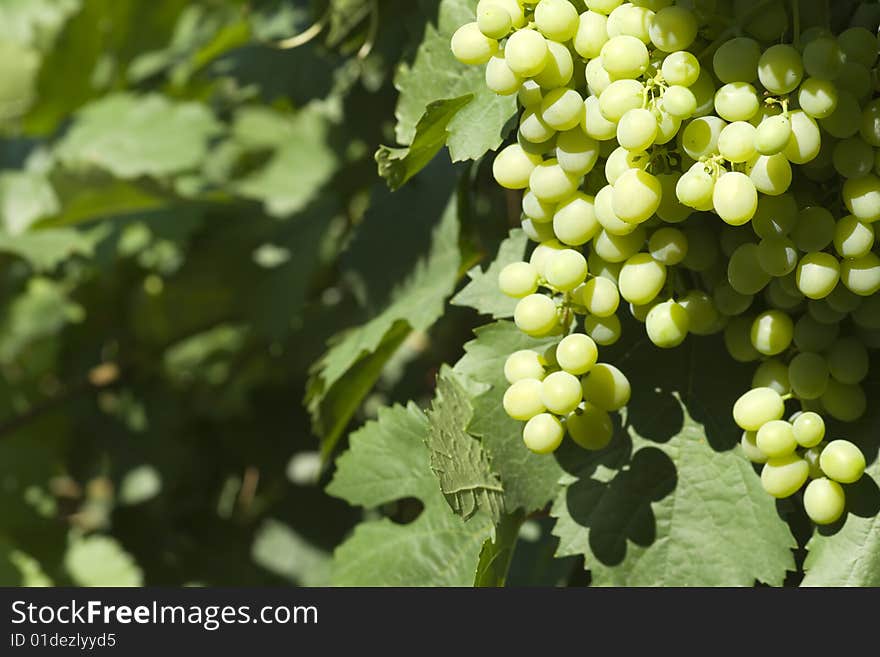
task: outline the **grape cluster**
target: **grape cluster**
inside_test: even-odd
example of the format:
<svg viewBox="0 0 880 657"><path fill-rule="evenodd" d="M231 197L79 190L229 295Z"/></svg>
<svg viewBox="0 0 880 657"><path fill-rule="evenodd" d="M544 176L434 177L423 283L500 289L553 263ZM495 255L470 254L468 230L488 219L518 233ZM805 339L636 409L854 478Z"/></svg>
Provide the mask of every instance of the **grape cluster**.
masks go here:
<svg viewBox="0 0 880 657"><path fill-rule="evenodd" d="M860 25L836 34L820 26L803 30L782 0L585 0L582 13L570 0L479 0L475 21L462 26L452 37L452 52L463 64L484 65L486 86L499 95L516 95L521 109L516 139L495 156L492 174L501 187L522 192L522 228L536 245L528 261L507 265L498 276L501 292L517 299L514 323L531 337L560 336L560 341L545 352L519 351L505 364L507 414L525 422L523 441L536 453L552 453L567 434L588 450L604 448L612 434L610 414L627 403L631 388L623 372L598 360L599 347L613 344L622 336L621 309L643 324L649 340L661 349L679 346L689 335L721 334L734 360L759 362L751 389L736 402L733 418L744 431L741 448L752 461L763 464L763 487L776 498L795 494L812 477L803 494L805 510L815 523L835 522L844 509L843 485L856 481L864 469L865 457L851 441L825 441L825 417L849 423L864 415L867 400L861 384L868 372L869 350L880 346L880 259L874 249L874 222L880 218L880 99L874 100L878 38Z"/></svg>

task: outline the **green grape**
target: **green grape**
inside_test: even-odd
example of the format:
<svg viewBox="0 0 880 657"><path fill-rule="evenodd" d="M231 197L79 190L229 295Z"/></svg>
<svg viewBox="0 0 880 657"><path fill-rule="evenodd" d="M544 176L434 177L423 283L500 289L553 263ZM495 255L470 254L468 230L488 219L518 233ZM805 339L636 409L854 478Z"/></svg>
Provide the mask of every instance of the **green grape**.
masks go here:
<svg viewBox="0 0 880 657"><path fill-rule="evenodd" d="M756 153L754 144L756 128L746 121L737 121L724 127L719 136L717 146L720 154L729 161L735 163L745 162L753 158Z"/></svg>
<svg viewBox="0 0 880 657"><path fill-rule="evenodd" d="M600 59L595 59L588 62L584 70L589 92L593 95L598 97L610 86L613 80L606 70L602 67Z"/></svg>
<svg viewBox="0 0 880 657"><path fill-rule="evenodd" d="M690 118L696 110L697 106L697 101L692 91L686 87L678 85L672 85L667 88L662 97L662 107L667 113L676 118L682 120Z"/></svg>
<svg viewBox="0 0 880 657"><path fill-rule="evenodd" d="M862 27L852 27L838 34L838 43L845 56L846 60L858 63L867 68L871 68L877 60L878 49L876 36L870 31Z"/></svg>
<svg viewBox="0 0 880 657"><path fill-rule="evenodd" d="M653 259L665 265L669 266L679 264L686 257L688 250L688 243L686 235L680 230L666 227L653 232L648 243L648 248Z"/></svg>
<svg viewBox="0 0 880 657"><path fill-rule="evenodd" d="M748 362L756 360L760 357L760 353L753 346L750 339L750 329L753 318L746 316L739 316L731 319L724 330L724 340L726 349L732 358L738 362Z"/></svg>
<svg viewBox="0 0 880 657"><path fill-rule="evenodd" d="M839 519L845 510L845 494L842 487L835 481L823 477L815 479L808 484L804 492L804 509L812 521L818 525L825 525L833 523Z"/></svg>
<svg viewBox="0 0 880 657"><path fill-rule="evenodd" d="M576 52L583 58L587 60L593 60L599 57L602 47L609 39L606 28L607 22L607 16L592 10L580 14L578 28L573 40L573 46Z"/></svg>
<svg viewBox="0 0 880 657"><path fill-rule="evenodd" d="M532 77L539 74L546 64L547 56L549 51L546 39L537 31L533 29L519 29L508 38L504 51L506 62L513 72L523 78Z"/></svg>
<svg viewBox="0 0 880 657"><path fill-rule="evenodd" d="M835 170L842 176L846 178L859 178L868 174L873 170L875 155L873 149L861 137L851 137L837 143L834 147L832 159Z"/></svg>
<svg viewBox="0 0 880 657"><path fill-rule="evenodd" d="M514 314L514 321L518 328L528 335L539 337L549 334L558 324L557 308L555 302L547 296L540 294L532 294L523 298L517 303Z"/></svg>
<svg viewBox="0 0 880 657"><path fill-rule="evenodd" d="M826 359L818 353L810 352L803 352L796 355L791 361L789 367L789 376L793 392L799 398L803 400L811 400L820 398L826 391L829 379L829 368Z"/></svg>
<svg viewBox="0 0 880 657"><path fill-rule="evenodd" d="M818 322L809 315L804 315L795 323L793 340L796 346L802 351L806 351L821 352L830 347L837 338L839 331L838 325L834 324L823 324Z"/></svg>
<svg viewBox="0 0 880 657"><path fill-rule="evenodd" d="M751 328L751 338L753 346L762 354L771 356L781 353L787 349L793 340L793 322L787 314L777 310L770 310L762 313L755 318Z"/></svg>
<svg viewBox="0 0 880 657"><path fill-rule="evenodd" d="M614 214L624 222L635 224L642 223L651 217L656 211L660 204L662 189L659 180L651 174L640 169L630 169L620 176L613 186L612 206Z"/></svg>
<svg viewBox="0 0 880 657"><path fill-rule="evenodd" d="M756 441L756 432L744 431L741 438L740 445L744 455L753 463L761 464L765 463L768 459L767 455L762 452L758 447Z"/></svg>
<svg viewBox="0 0 880 657"><path fill-rule="evenodd" d="M609 36L626 35L636 37L646 44L650 42L649 27L654 16L654 12L643 7L638 7L625 2L610 13L607 27Z"/></svg>
<svg viewBox="0 0 880 657"><path fill-rule="evenodd" d="M702 69L696 82L689 87L697 100L697 108L693 116L700 117L710 115L714 110L714 99L716 91L715 82L710 72L706 69Z"/></svg>
<svg viewBox="0 0 880 657"><path fill-rule="evenodd" d="M865 106L862 115L859 131L862 138L871 146L880 147L880 102L875 100Z"/></svg>
<svg viewBox="0 0 880 657"><path fill-rule="evenodd" d="M789 114L792 128L792 134L783 152L786 158L794 164L804 164L811 161L818 155L821 145L821 134L818 125L814 119L801 110L795 110Z"/></svg>
<svg viewBox="0 0 880 657"><path fill-rule="evenodd" d="M527 191L524 195L521 203L523 212L528 218L538 223L545 223L552 221L557 206L540 201L531 191Z"/></svg>
<svg viewBox="0 0 880 657"><path fill-rule="evenodd" d="M797 202L791 194L784 194L774 197L762 196L759 200L755 215L752 220L751 226L756 235L764 239L788 235L796 225L798 221L798 207ZM833 223L833 217L828 213L829 217Z"/></svg>
<svg viewBox="0 0 880 657"><path fill-rule="evenodd" d="M509 355L505 362L504 369L504 375L509 384L513 384L520 380L531 379L540 381L545 377L545 371L541 359L540 354L532 350L519 350Z"/></svg>
<svg viewBox="0 0 880 657"><path fill-rule="evenodd" d="M702 162L697 162L683 174L676 184L675 193L678 200L685 206L704 211L713 208L713 195L716 181L714 177L706 168Z"/></svg>
<svg viewBox="0 0 880 657"><path fill-rule="evenodd" d="M498 41L486 36L481 32L477 22L471 22L460 27L453 35L451 41L451 49L454 55L461 63L469 65L485 65L498 50Z"/></svg>
<svg viewBox="0 0 880 657"><path fill-rule="evenodd" d="M536 242L542 242L547 241L555 237L551 224L534 222L530 219L524 219L521 223L521 227L529 239Z"/></svg>
<svg viewBox="0 0 880 657"><path fill-rule="evenodd" d="M833 242L838 255L843 258L860 258L870 253L874 244L875 234L872 224L860 222L857 218L851 215L847 215L839 220L836 225Z"/></svg>
<svg viewBox="0 0 880 657"><path fill-rule="evenodd" d="M620 6L623 0L585 0L586 6L592 11L607 15Z"/></svg>
<svg viewBox="0 0 880 657"><path fill-rule="evenodd" d="M824 80L834 80L838 75L845 59L836 39L829 37L820 37L809 42L803 49L803 64L807 75Z"/></svg>
<svg viewBox="0 0 880 657"><path fill-rule="evenodd" d="M585 333L601 346L609 346L614 344L620 339L622 332L622 327L619 320L616 315L611 315L607 317L601 317L590 315L585 318L584 323L584 329Z"/></svg>
<svg viewBox="0 0 880 657"><path fill-rule="evenodd" d="M635 319L641 323L645 323L648 314L652 308L660 302L660 299L655 299L651 302L644 305L628 304L630 315Z"/></svg>
<svg viewBox="0 0 880 657"><path fill-rule="evenodd" d="M794 437L800 446L807 448L811 448L820 444L824 438L825 434L825 425L821 416L813 411L807 411L798 415L793 424Z"/></svg>
<svg viewBox="0 0 880 657"><path fill-rule="evenodd" d="M580 192L577 192L559 205L552 217L553 231L560 242L568 245L577 246L584 244L596 236L601 228L595 215L594 198Z"/></svg>
<svg viewBox="0 0 880 657"><path fill-rule="evenodd" d="M550 159L540 163L533 169L529 179L528 186L539 200L546 203L558 203L574 194L580 183L580 178L563 170L555 159Z"/></svg>
<svg viewBox="0 0 880 657"><path fill-rule="evenodd" d="M766 387L771 388L781 395L788 394L791 390L791 386L789 378L789 367L774 357L764 361L759 365L754 374L751 382L752 388Z"/></svg>
<svg viewBox="0 0 880 657"><path fill-rule="evenodd" d="M737 37L727 41L720 46L713 56L713 68L716 75L722 83L747 82L753 82L757 77L758 66L761 55L761 48L757 41L748 37Z"/></svg>
<svg viewBox="0 0 880 657"><path fill-rule="evenodd" d="M541 117L546 124L557 131L566 131L578 126L585 111L584 100L578 92L571 88L561 87L552 90L545 95L541 105Z"/></svg>
<svg viewBox="0 0 880 657"><path fill-rule="evenodd" d="M798 252L793 242L785 237L773 237L762 239L758 246L758 258L759 264L763 271L774 277L781 277L793 271L797 265Z"/></svg>
<svg viewBox="0 0 880 657"><path fill-rule="evenodd" d="M503 397L502 404L505 411L513 420L525 421L545 411L541 396L542 382L536 379L524 378L516 381L507 389Z"/></svg>
<svg viewBox="0 0 880 657"><path fill-rule="evenodd" d="M755 157L749 161L747 170L750 180L757 191L770 196L777 196L786 192L791 185L793 174L789 159L783 154L770 155L772 156L760 155Z"/></svg>
<svg viewBox="0 0 880 657"><path fill-rule="evenodd" d="M849 212L862 222L871 223L880 219L880 178L872 174L859 178L846 180L843 187L843 199Z"/></svg>
<svg viewBox="0 0 880 657"><path fill-rule="evenodd" d="M616 124L610 121L603 116L600 109L600 100L595 96L590 96L584 101L585 108L585 112L581 126L585 133L592 138L601 141L605 141L616 138Z"/></svg>
<svg viewBox="0 0 880 657"><path fill-rule="evenodd" d="M719 249L715 231L708 226L700 224L693 224L683 229L689 244L688 253L681 264L686 268L695 272L704 272L719 264Z"/></svg>
<svg viewBox="0 0 880 657"><path fill-rule="evenodd" d="M627 171L631 169L645 169L650 162L650 158L642 151L634 151L628 150L621 146L619 146L612 151L606 160L604 170L608 185L614 185L620 177Z"/></svg>
<svg viewBox="0 0 880 657"><path fill-rule="evenodd" d="M862 305L864 298L850 291L840 282L828 297L824 300L831 309L843 316L850 314Z"/></svg>
<svg viewBox="0 0 880 657"><path fill-rule="evenodd" d="M796 454L790 454L782 457L768 460L762 469L761 476L762 486L767 493L777 498L783 498L791 496L801 488L809 476L809 464Z"/></svg>
<svg viewBox="0 0 880 657"><path fill-rule="evenodd" d="M672 348L681 344L688 335L690 324L690 318L688 312L672 299L654 306L648 313L646 319L646 330L649 338L653 344L661 348Z"/></svg>
<svg viewBox="0 0 880 657"><path fill-rule="evenodd" d="M600 232L593 242L593 249L598 256L609 263L622 263L638 252L644 243L645 233L643 227L639 227L633 233L626 235L614 235L605 230Z"/></svg>
<svg viewBox="0 0 880 657"><path fill-rule="evenodd" d="M774 94L787 94L795 90L803 78L804 70L800 53L792 46L785 44L777 44L765 50L758 60L757 70L760 82L767 90Z"/></svg>
<svg viewBox="0 0 880 657"><path fill-rule="evenodd" d="M560 445L564 437L564 430L560 421L554 416L548 413L541 413L528 420L523 430L523 440L527 448L531 451L538 454L548 454L554 452Z"/></svg>
<svg viewBox="0 0 880 657"><path fill-rule="evenodd" d="M543 93L539 85L535 82L531 80L524 80L518 92L517 97L519 104L525 108L532 108L539 107L543 99Z"/></svg>
<svg viewBox="0 0 880 657"><path fill-rule="evenodd" d="M606 232L616 236L625 236L636 232L638 224L624 221L618 217L614 210L613 205L614 190L612 185L607 185L599 190L595 198L595 207L596 217L600 224ZM643 236L639 244L644 240Z"/></svg>
<svg viewBox="0 0 880 657"><path fill-rule="evenodd" d="M658 125L658 132L655 141L655 145L664 145L676 138L680 130L682 122L681 120L672 116L660 108L653 110L657 117Z"/></svg>
<svg viewBox="0 0 880 657"><path fill-rule="evenodd" d="M620 271L619 288L621 296L629 302L638 305L643 305L653 300L662 289L666 281L666 267L652 258L649 253L637 253L628 259Z"/></svg>
<svg viewBox="0 0 880 657"><path fill-rule="evenodd" d="M565 171L574 175L582 176L591 171L599 159L599 145L597 141L585 134L581 128L577 128L567 131L558 134L556 144L556 155L559 166Z"/></svg>
<svg viewBox="0 0 880 657"><path fill-rule="evenodd" d="M499 153L493 163L493 175L498 184L507 189L523 189L528 187L531 174L543 160L540 155L528 153L518 144L511 144Z"/></svg>
<svg viewBox="0 0 880 657"><path fill-rule="evenodd" d="M556 356L560 367L571 375L582 375L589 371L597 363L598 350L595 342L588 336L577 332L564 338L557 347ZM580 384L578 383L578 395L581 395Z"/></svg>
<svg viewBox="0 0 880 657"><path fill-rule="evenodd" d="M610 442L613 436L614 429L610 415L606 411L591 403L585 403L582 408L577 409L566 419L566 427L572 440L582 448L593 451L605 448Z"/></svg>
<svg viewBox="0 0 880 657"><path fill-rule="evenodd" d="M557 415L566 415L574 410L582 400L582 389L579 379L566 371L559 371L547 375L542 382L541 399L544 406L551 412ZM556 353L558 359L560 355L558 346Z"/></svg>
<svg viewBox="0 0 880 657"><path fill-rule="evenodd" d="M832 113L820 121L822 128L834 137L841 139L849 138L858 133L861 122L862 114L858 100L851 93L844 91L839 91L836 107Z"/></svg>
<svg viewBox="0 0 880 657"><path fill-rule="evenodd" d="M716 93L714 99L715 108L718 116L730 122L747 121L756 115L760 107L760 103L757 92L752 85L744 82L734 82L723 85Z"/></svg>
<svg viewBox="0 0 880 657"><path fill-rule="evenodd" d="M628 110L619 121L616 134L618 141L623 148L634 151L644 151L653 144L658 132L658 123L654 115L650 110L639 108Z"/></svg>
<svg viewBox="0 0 880 657"><path fill-rule="evenodd" d="M544 268L544 274L548 284L559 291L571 291L584 282L587 274L587 261L581 253L572 249L562 249L550 255Z"/></svg>
<svg viewBox="0 0 880 657"><path fill-rule="evenodd" d="M479 0L476 10L478 16L486 7L493 6L500 8L506 11L510 17L512 28L517 29L524 27L526 22L524 10L522 4L519 0Z"/></svg>
<svg viewBox="0 0 880 657"><path fill-rule="evenodd" d="M858 384L867 376L869 368L869 354L863 343L855 338L849 337L837 340L831 347L827 355L828 368L832 376L838 381L845 384Z"/></svg>
<svg viewBox="0 0 880 657"><path fill-rule="evenodd" d="M625 35L611 37L604 45L600 55L603 67L613 79L635 79L645 72L649 64L649 55L645 44L636 37Z"/></svg>
<svg viewBox="0 0 880 657"><path fill-rule="evenodd" d="M531 254L529 262L536 267L539 274L543 276L546 265L554 252L566 248L556 240L549 240L538 245Z"/></svg>
<svg viewBox="0 0 880 657"><path fill-rule="evenodd" d="M501 39L509 34L512 26L512 21L510 13L502 7L496 4L488 4L482 3L477 9L477 21L480 31L486 36L492 39Z"/></svg>
<svg viewBox="0 0 880 657"><path fill-rule="evenodd" d="M774 155L782 153L792 135L792 128L790 119L787 115L782 114L764 118L757 127L754 136L754 146L757 152L763 155Z"/></svg>
<svg viewBox="0 0 880 657"><path fill-rule="evenodd" d="M689 157L695 160L717 153L718 140L722 131L727 124L724 120L716 116L703 116L692 120L681 134L681 146Z"/></svg>
<svg viewBox="0 0 880 657"><path fill-rule="evenodd" d="M696 335L708 335L719 332L723 327L722 319L712 299L707 293L700 290L691 290L677 302L688 313L690 332Z"/></svg>
<svg viewBox="0 0 880 657"><path fill-rule="evenodd" d="M649 25L649 33L652 43L660 50L666 52L673 52L687 49L696 38L699 26L696 18L692 12L685 7L671 6L658 10Z"/></svg>
<svg viewBox="0 0 880 657"><path fill-rule="evenodd" d="M800 211L795 225L792 231L792 238L799 250L804 252L821 251L833 241L836 228L836 224L833 215L825 208L817 206L809 206Z"/></svg>
<svg viewBox="0 0 880 657"><path fill-rule="evenodd" d="M847 92L857 99L864 100L870 95L872 87L872 77L871 70L856 62L845 62L842 67L839 75L834 83L838 90Z"/></svg>
<svg viewBox="0 0 880 657"><path fill-rule="evenodd" d="M625 113L631 109L641 108L643 104L645 91L644 87L640 82L630 79L620 79L611 83L601 94L599 98L599 108L602 116L607 120L615 123L619 121Z"/></svg>
<svg viewBox="0 0 880 657"><path fill-rule="evenodd" d="M855 324L864 329L873 330L880 329L880 297L876 296L872 296L865 299L861 305L851 313Z"/></svg>
<svg viewBox="0 0 880 657"><path fill-rule="evenodd" d="M756 437L756 446L770 459L784 457L794 453L799 445L794 436L792 425L784 420L774 420L766 423L758 429Z"/></svg>
<svg viewBox="0 0 880 657"><path fill-rule="evenodd" d="M765 287L770 282L770 277L760 266L758 245L751 243L746 243L736 249L729 259L727 273L728 281L733 289L744 295L754 295Z"/></svg>
<svg viewBox="0 0 880 657"><path fill-rule="evenodd" d="M880 291L880 257L870 251L867 255L854 259L846 259L841 263L840 279L847 289L858 295L868 297Z"/></svg>
<svg viewBox="0 0 880 657"><path fill-rule="evenodd" d="M751 231L746 228L727 225L721 225L719 241L722 253L728 258L743 244L755 242L754 236Z"/></svg>
<svg viewBox="0 0 880 657"><path fill-rule="evenodd" d="M840 312L833 309L827 302L827 297L819 300L812 300L808 302L807 307L808 313L818 322L826 324L838 324L846 317L846 313ZM839 283L835 288L840 287Z"/></svg>
<svg viewBox="0 0 880 657"><path fill-rule="evenodd" d="M831 293L840 278L840 264L834 256L821 252L812 252L803 256L797 266L796 277L798 289L807 297L811 299L820 299Z"/></svg>
<svg viewBox="0 0 880 657"><path fill-rule="evenodd" d="M730 171L721 175L716 182L713 191L713 206L720 218L730 225L738 226L748 222L756 212L758 200L756 186L748 176L740 172Z"/></svg>
<svg viewBox="0 0 880 657"><path fill-rule="evenodd" d="M666 223L681 223L692 215L692 209L682 203L677 196L677 187L682 175L676 172L671 173L662 173L656 176L661 185L661 200L656 212L657 217Z"/></svg>
<svg viewBox="0 0 880 657"><path fill-rule="evenodd" d="M631 386L626 376L619 369L612 365L604 363L596 364L588 375L582 379L583 397L586 401L606 411L615 411L625 407L631 397Z"/></svg>
<svg viewBox="0 0 880 657"><path fill-rule="evenodd" d="M547 38L560 42L564 42L572 39L578 30L579 17L577 11L568 0L540 0L535 9L534 20L537 27Z"/></svg>
<svg viewBox="0 0 880 657"><path fill-rule="evenodd" d="M696 83L700 75L701 68L696 56L689 52L685 51L677 51L666 56L663 61L661 67L661 74L668 84L685 87L690 87Z"/></svg>
<svg viewBox="0 0 880 657"><path fill-rule="evenodd" d="M825 475L837 482L849 484L858 481L861 477L866 466L865 456L859 448L850 441L838 439L827 444L820 455L820 466Z"/></svg>
<svg viewBox="0 0 880 657"><path fill-rule="evenodd" d="M499 95L504 96L510 96L517 93L520 89L522 85L522 79L510 70L503 56L493 56L486 65L485 74L485 81L487 88Z"/></svg>
<svg viewBox="0 0 880 657"><path fill-rule="evenodd" d="M619 306L620 297L617 285L609 279L601 277L594 277L587 281L584 285L575 291L575 301L586 308L591 315L602 318L609 317L615 314Z"/></svg>
<svg viewBox="0 0 880 657"><path fill-rule="evenodd" d="M821 403L825 410L834 418L842 422L854 422L863 416L867 408L867 403L865 393L861 386L857 384L847 384L841 383L831 377L825 392L820 398Z"/></svg>
<svg viewBox="0 0 880 657"><path fill-rule="evenodd" d="M524 111L520 119L519 133L524 139L533 144L542 144L553 138L557 134L557 130L549 126L543 119L540 112L540 108L529 109Z"/></svg>
<svg viewBox="0 0 880 657"><path fill-rule="evenodd" d="M519 299L534 293L538 287L539 272L532 264L525 262L516 262L508 265L503 268L499 275L499 287L502 293L508 296Z"/></svg>
<svg viewBox="0 0 880 657"><path fill-rule="evenodd" d="M750 390L738 398L733 407L733 417L737 425L744 430L757 431L767 422L781 419L784 413L784 403L778 392L767 386Z"/></svg>

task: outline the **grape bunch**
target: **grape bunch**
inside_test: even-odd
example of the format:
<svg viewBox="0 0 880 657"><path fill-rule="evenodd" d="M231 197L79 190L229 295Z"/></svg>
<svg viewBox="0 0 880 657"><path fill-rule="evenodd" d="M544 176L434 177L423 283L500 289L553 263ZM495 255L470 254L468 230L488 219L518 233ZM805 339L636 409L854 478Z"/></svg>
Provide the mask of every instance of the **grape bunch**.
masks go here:
<svg viewBox="0 0 880 657"><path fill-rule="evenodd" d="M825 26L802 26L783 0L584 0L479 0L474 21L460 27L451 38L452 53L464 64L485 66L485 85L498 95L516 96L520 109L517 136L494 157L493 176L500 186L522 196L522 229L535 244L528 260L507 265L498 276L500 291L518 300L513 321L526 334L555 341L547 351L517 351L505 363L505 412L524 423L523 438L529 450L544 454L555 451L567 434L585 449L601 449L612 439L611 415L628 403L632 389L624 373L599 359L599 350L622 337L621 312L642 323L650 342L663 349L678 347L689 335L722 334L727 351L736 361L757 363L752 388L734 404L733 419L743 429L742 452L762 467L761 482L770 496L788 497L803 489L804 510L817 525L835 522L844 511L844 488L862 476L866 458L854 443L839 439L825 442L826 419L853 423L865 413L869 351L880 346L880 257L876 252L874 222L880 220L880 99L874 99L878 52L877 26L854 25L838 33Z"/></svg>

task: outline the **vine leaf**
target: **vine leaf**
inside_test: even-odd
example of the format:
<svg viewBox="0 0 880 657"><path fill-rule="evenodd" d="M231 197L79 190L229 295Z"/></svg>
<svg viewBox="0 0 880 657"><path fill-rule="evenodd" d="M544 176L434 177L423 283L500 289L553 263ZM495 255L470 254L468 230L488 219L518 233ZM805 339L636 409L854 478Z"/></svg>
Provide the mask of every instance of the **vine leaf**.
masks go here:
<svg viewBox="0 0 880 657"><path fill-rule="evenodd" d="M567 473L550 514L558 520L553 532L559 539L558 556L583 555L594 584L620 586L752 586L755 580L781 586L787 571L796 568L791 549L797 545L785 522L778 515L773 499L764 492L754 469L725 436L714 435L709 423L696 420L695 414L718 418L722 412L726 425L732 425L729 408L739 392L739 368L730 367L723 379L727 386L719 388L717 372L702 366L716 358L721 348L716 339L691 340L680 350L659 352L643 341L630 346L620 357L613 359L628 375L634 395L625 412L624 429L618 430L609 448L597 453L584 452L569 442L556 454ZM716 450L721 443L727 451Z"/></svg>
<svg viewBox="0 0 880 657"><path fill-rule="evenodd" d="M443 313L446 301L453 291L458 278L461 257L458 245L459 225L456 196L452 195L438 224L434 227L429 255L417 262L408 279L393 292L383 311L360 327L347 331L334 338L328 351L313 367L307 395L307 402L316 432L322 437L322 451L325 458L331 453L360 402L378 378L384 365L411 330L427 330ZM335 394L334 389L339 384L346 390L344 396ZM353 378L349 377L350 372L357 375Z"/></svg>
<svg viewBox="0 0 880 657"><path fill-rule="evenodd" d="M409 147L397 148L381 145L375 155L378 166L379 175L386 179L391 190L397 190L428 164L447 142L447 128L451 120L461 108L468 104L473 96L468 94L457 98L434 101L428 105L424 114L418 121L415 137Z"/></svg>
<svg viewBox="0 0 880 657"><path fill-rule="evenodd" d="M497 525L494 536L487 538L480 553L479 561L474 581L474 587L501 587L505 585L510 567L519 538L519 533L524 520L524 515L520 510L512 514L505 514Z"/></svg>
<svg viewBox="0 0 880 657"><path fill-rule="evenodd" d="M474 98L449 120L447 144L454 162L482 157L486 152L496 149L502 143L508 122L516 110L516 98L498 96L485 87L483 67L467 67L459 63L451 53L450 40L457 27L474 20L476 0L442 0L439 9L438 26L429 24L412 66L402 66L395 79L395 85L400 93L396 114L398 120L396 134L399 144L411 144L416 137L418 124L429 105L436 100L460 98L471 93Z"/></svg>
<svg viewBox="0 0 880 657"><path fill-rule="evenodd" d="M559 338L536 340L525 335L510 322L502 321L475 330L476 339L465 345L465 355L454 367L455 373L485 387L485 391L473 399L473 419L468 429L469 433L481 439L483 447L500 478L504 492L504 507L509 513L521 508L527 512L541 509L556 496L563 471L554 459L532 454L522 442L522 423L508 417L502 406L502 397L508 385L504 377L503 368L507 357L515 350L533 348L541 351Z"/></svg>
<svg viewBox="0 0 880 657"><path fill-rule="evenodd" d="M496 523L500 520L503 510L503 491L500 480L492 470L489 460L480 441L467 433L466 429L473 416L471 398L450 368L444 366L438 379L437 392L431 409L428 413L429 425L427 437L431 469L438 477L442 491L452 509L464 518L469 519L479 512L485 513Z"/></svg>
<svg viewBox="0 0 880 657"><path fill-rule="evenodd" d="M470 307L485 315L490 315L496 319L512 318L517 301L500 293L498 286L498 275L505 266L512 263L522 261L528 241L528 238L521 228L510 230L509 236L501 244L496 258L484 272L478 265L467 272L471 282L451 300L452 305Z"/></svg>
<svg viewBox="0 0 880 657"><path fill-rule="evenodd" d="M429 453L425 442L429 428L428 418L413 404L380 409L377 420L369 422L350 436L350 448L336 460L337 470L327 489L329 494L370 509L405 498L416 497L424 507L418 517L409 524L396 524L387 518L365 521L356 527L353 534L335 550L332 575L333 584L345 586L469 586L473 583L483 543L493 530L492 521L484 514L478 514L466 522L450 509L429 466Z"/></svg>
<svg viewBox="0 0 880 657"><path fill-rule="evenodd" d="M880 586L880 512L880 458L876 458L860 480L854 484L845 486L847 501L847 513L839 526L834 525L826 529L817 530L807 545L808 553L804 566L806 573L801 586ZM872 447L876 455L877 442L874 438ZM876 431L864 435L876 436Z"/></svg>

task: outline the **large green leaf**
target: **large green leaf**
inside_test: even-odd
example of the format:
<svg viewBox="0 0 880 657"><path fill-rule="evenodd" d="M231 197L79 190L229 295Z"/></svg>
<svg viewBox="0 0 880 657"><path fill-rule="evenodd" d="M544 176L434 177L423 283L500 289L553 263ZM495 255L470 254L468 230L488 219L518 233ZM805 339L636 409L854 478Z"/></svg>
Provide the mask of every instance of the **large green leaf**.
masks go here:
<svg viewBox="0 0 880 657"><path fill-rule="evenodd" d="M512 229L508 238L501 243L496 258L484 272L478 265L467 272L471 282L450 301L454 305L470 307L485 315L489 315L496 319L512 318L517 301L500 293L498 285L498 275L505 266L512 263L522 261L528 241L526 234L520 229Z"/></svg>
<svg viewBox="0 0 880 657"><path fill-rule="evenodd" d="M659 351L644 339L629 346L612 361L625 371L632 383L633 397L624 414L624 424L606 450L591 454L568 443L557 455L567 472L552 511L560 556L583 554L595 585L642 586L752 586L756 580L779 586L795 565L791 549L797 545L785 522L778 516L774 500L764 492L752 465L733 447L736 431L729 412L734 400L747 387L740 367L725 366L723 375L708 365L725 352L717 339L692 339L679 350Z"/></svg>
<svg viewBox="0 0 880 657"><path fill-rule="evenodd" d="M117 94L107 96L90 104L78 114L76 122L58 146L57 154L63 164L74 170L100 169L125 179L147 176L162 177L193 170L200 166L208 151L209 140L220 132L220 125L206 106L195 102L174 102L156 94L141 96L130 94Z"/></svg>
<svg viewBox="0 0 880 657"><path fill-rule="evenodd" d="M483 67L467 67L457 62L450 50L450 39L455 30L463 24L474 20L476 0L442 0L440 4L438 26L428 24L424 38L412 66L402 66L395 79L400 95L396 113L398 121L396 132L397 140L402 144L411 144L416 137L418 125L430 104L439 100L460 98L472 93L473 99L447 123L448 144L453 161L476 159L499 146L505 135L505 127L516 110L515 97L499 97L486 88Z"/></svg>
<svg viewBox="0 0 880 657"><path fill-rule="evenodd" d="M56 213L59 208L59 201L51 185L43 174L29 171L18 171L0 173L0 220L7 233L18 234L26 230L37 220Z"/></svg>
<svg viewBox="0 0 880 657"><path fill-rule="evenodd" d="M469 433L481 438L494 470L500 477L504 492L505 509L509 512L522 508L528 512L541 509L556 496L559 480L563 472L554 459L534 454L525 447L522 440L522 423L508 417L502 406L502 397L508 385L503 374L504 362L513 351L532 348L542 350L555 339L536 340L524 335L510 322L503 321L476 329L476 339L465 345L465 355L455 366L455 371L474 382L491 386L473 400L474 418L469 427Z"/></svg>
<svg viewBox="0 0 880 657"><path fill-rule="evenodd" d="M334 559L333 580L338 586L469 586L473 584L483 543L492 530L492 522L481 513L466 522L450 509L429 466L429 454L425 442L429 424L424 414L412 404L407 407L381 408L377 421L371 421L350 436L350 449L337 460L337 470L327 492L353 504L371 508L406 498L417 498L424 508L416 519L405 525L397 524L386 518L364 522L357 526L352 536L336 549Z"/></svg>
<svg viewBox="0 0 880 657"><path fill-rule="evenodd" d="M428 415L430 424L427 437L431 466L440 481L440 487L453 510L466 519L479 512L487 514L496 524L500 519L503 509L503 491L500 480L494 472L480 441L468 434L466 430L473 416L470 394L450 369L444 366L438 379L436 395Z"/></svg>
<svg viewBox="0 0 880 657"><path fill-rule="evenodd" d="M98 232L86 233L70 229L52 229L13 235L0 232L0 252L9 253L24 259L37 271L49 271L55 268L58 264L75 255L92 256L97 240L100 236Z"/></svg>
<svg viewBox="0 0 880 657"><path fill-rule="evenodd" d="M458 244L459 222L456 197L453 195L432 234L430 252L416 263L409 277L392 292L390 302L379 314L362 326L339 335L327 352L315 365L308 397L309 407L315 421L315 428L323 437L323 450L326 455L332 450L352 413L378 376L382 365L402 341L401 330L427 330L443 313L445 302L451 294L458 278L460 255ZM347 375L356 365L366 360L370 362L370 376L360 380L366 385L358 386L361 394L347 400L343 414L329 413L324 405L325 398L333 395L333 389L338 383L348 387ZM381 351L385 353L385 360L378 361L371 356ZM394 345L393 349L383 349L390 345Z"/></svg>

